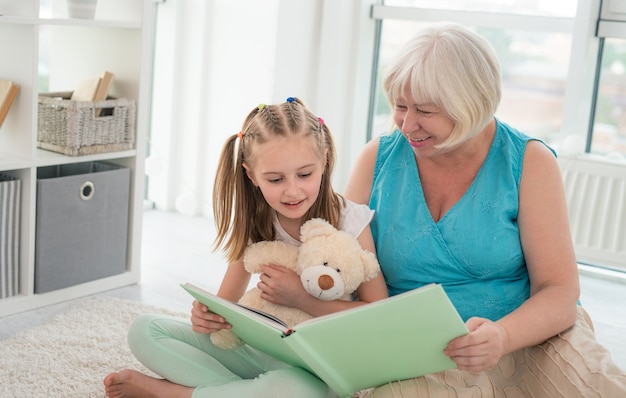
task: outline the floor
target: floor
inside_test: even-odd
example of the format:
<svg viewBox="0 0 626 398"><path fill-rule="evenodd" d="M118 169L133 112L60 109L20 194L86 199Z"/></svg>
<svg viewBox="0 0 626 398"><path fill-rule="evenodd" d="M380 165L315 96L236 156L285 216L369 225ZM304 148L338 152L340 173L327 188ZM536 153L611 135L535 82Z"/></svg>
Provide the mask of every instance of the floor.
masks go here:
<svg viewBox="0 0 626 398"><path fill-rule="evenodd" d="M213 291L217 290L225 269L224 262L219 254L212 253L211 245L214 234L212 223L209 219L147 209L144 215L144 223L142 253L142 276L139 284L112 290L101 294L145 302L154 305L187 312L190 308L191 298L178 284L190 281ZM609 349L618 365L626 369L626 301L626 274L596 273L584 267L581 271L581 301L588 311L594 321L598 340ZM15 315L0 318L0 339L10 336L21 330L38 325L74 303L66 302Z"/></svg>

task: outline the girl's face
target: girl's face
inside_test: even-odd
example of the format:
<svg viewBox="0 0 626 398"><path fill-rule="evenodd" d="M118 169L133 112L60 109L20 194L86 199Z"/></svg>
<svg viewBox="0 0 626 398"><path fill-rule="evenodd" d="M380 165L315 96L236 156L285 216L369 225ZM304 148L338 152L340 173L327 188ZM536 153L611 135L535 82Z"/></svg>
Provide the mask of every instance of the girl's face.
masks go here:
<svg viewBox="0 0 626 398"><path fill-rule="evenodd" d="M320 156L315 150L315 145L312 139L304 139L297 137L276 137L265 143L259 144L254 149L253 164L244 164L248 176L255 186L259 188L268 204L277 212L280 220L302 221L303 217L316 201L320 190L325 163L325 158Z"/></svg>
<svg viewBox="0 0 626 398"><path fill-rule="evenodd" d="M450 135L454 127L454 123L444 111L432 104L418 104L413 100L410 88L408 86L399 98L395 98L395 105L393 111L393 119L395 123L400 129L403 135L407 138L417 157L430 157L442 152L434 146L444 142Z"/></svg>

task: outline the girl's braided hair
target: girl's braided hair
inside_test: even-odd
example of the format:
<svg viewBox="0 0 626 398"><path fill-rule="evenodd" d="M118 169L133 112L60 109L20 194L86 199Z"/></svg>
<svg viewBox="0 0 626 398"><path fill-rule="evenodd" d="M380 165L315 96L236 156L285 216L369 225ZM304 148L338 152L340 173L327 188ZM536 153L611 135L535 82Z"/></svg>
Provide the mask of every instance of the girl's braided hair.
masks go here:
<svg viewBox="0 0 626 398"><path fill-rule="evenodd" d="M274 137L297 136L303 139L309 139L320 157L327 156L318 198L305 216L306 220L313 218L321 218L328 221L337 228L342 208L344 204L342 197L332 189L331 178L335 162L336 152L331 132L323 120L311 112L299 98L289 97L284 103L275 105L260 104L248 114L239 133L228 138L223 148L218 165L213 194L213 208L217 231L214 248L223 248L229 263L242 258L244 250L249 243L275 239L275 230L273 224L273 212L260 191L247 176L243 164L254 165L254 159L256 144L268 142Z"/></svg>

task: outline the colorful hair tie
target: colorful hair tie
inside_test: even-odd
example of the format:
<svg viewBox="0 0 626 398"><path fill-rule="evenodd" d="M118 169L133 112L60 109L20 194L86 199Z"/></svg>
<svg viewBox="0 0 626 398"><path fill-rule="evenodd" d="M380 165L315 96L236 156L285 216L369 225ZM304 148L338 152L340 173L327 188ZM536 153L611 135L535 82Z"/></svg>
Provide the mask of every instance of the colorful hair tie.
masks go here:
<svg viewBox="0 0 626 398"><path fill-rule="evenodd" d="M295 98L293 97L288 97L286 100L286 102L290 102L290 103L295 101Z"/></svg>
<svg viewBox="0 0 626 398"><path fill-rule="evenodd" d="M258 109L259 111L265 108L266 104L262 103L261 102L258 106Z"/></svg>
<svg viewBox="0 0 626 398"><path fill-rule="evenodd" d="M318 118L320 125L324 125L324 119L320 117L318 117Z"/></svg>
<svg viewBox="0 0 626 398"><path fill-rule="evenodd" d="M238 137L240 140L243 139L243 131L241 131L237 134L238 136Z"/></svg>

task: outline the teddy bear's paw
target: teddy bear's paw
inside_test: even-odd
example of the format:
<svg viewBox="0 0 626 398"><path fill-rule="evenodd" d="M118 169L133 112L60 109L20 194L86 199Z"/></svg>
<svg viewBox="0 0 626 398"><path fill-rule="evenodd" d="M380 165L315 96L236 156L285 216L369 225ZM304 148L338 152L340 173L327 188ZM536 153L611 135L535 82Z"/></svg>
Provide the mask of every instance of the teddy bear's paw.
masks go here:
<svg viewBox="0 0 626 398"><path fill-rule="evenodd" d="M220 348L228 350L232 349L236 349L242 347L245 343L237 336L230 330L221 330L210 335L211 342L216 346Z"/></svg>

